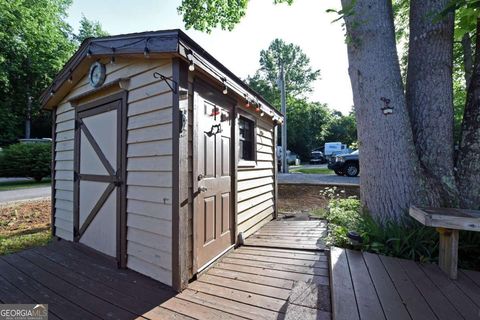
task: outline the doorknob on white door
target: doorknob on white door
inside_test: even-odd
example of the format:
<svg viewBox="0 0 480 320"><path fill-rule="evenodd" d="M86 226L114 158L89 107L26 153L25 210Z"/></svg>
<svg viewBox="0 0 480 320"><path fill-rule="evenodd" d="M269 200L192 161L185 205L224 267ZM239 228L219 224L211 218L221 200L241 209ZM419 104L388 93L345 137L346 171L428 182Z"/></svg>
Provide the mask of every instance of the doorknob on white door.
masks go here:
<svg viewBox="0 0 480 320"><path fill-rule="evenodd" d="M207 187L203 186L199 186L198 189L198 191L202 193L207 191L209 189Z"/></svg>

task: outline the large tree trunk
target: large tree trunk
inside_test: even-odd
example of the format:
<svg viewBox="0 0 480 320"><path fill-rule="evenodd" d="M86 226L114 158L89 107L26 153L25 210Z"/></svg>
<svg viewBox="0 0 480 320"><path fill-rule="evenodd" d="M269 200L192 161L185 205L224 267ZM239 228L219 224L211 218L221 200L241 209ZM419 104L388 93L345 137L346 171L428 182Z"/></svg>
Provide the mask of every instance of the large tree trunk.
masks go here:
<svg viewBox="0 0 480 320"><path fill-rule="evenodd" d="M454 145L453 132L454 116L452 74L454 16L451 12L435 23L438 16L449 4L450 0L411 0L410 5L410 28L406 90L406 100L412 128L414 144L423 170L427 178L430 197L434 206L453 206L457 204L457 191L454 175Z"/></svg>
<svg viewBox="0 0 480 320"><path fill-rule="evenodd" d="M428 202L419 161L414 148L412 131L407 110L396 47L391 2L387 0L364 0L358 1L342 0L342 5L345 11L354 3L353 14L345 16L347 34L349 69L357 121L357 127L361 153L360 168L361 200L374 217L381 219L399 219L407 213L408 207L412 204L422 205ZM393 113L386 115L381 109L387 105L393 108Z"/></svg>
<svg viewBox="0 0 480 320"><path fill-rule="evenodd" d="M459 153L457 161L457 183L461 195L460 200L460 204L462 208L480 209L480 18L477 22L475 57L475 62L467 93L467 98L462 126L462 133Z"/></svg>

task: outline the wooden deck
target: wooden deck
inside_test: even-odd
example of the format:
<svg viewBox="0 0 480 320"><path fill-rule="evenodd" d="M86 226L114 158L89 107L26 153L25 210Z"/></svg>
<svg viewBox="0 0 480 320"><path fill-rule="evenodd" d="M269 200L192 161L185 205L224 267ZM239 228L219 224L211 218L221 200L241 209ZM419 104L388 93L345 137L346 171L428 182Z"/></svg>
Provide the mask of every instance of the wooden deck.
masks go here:
<svg viewBox="0 0 480 320"><path fill-rule="evenodd" d="M327 231L326 228L326 222L321 220L305 221L291 221L287 220L275 221L276 220L270 222L244 241L246 246L261 247L270 247L294 249L307 250L323 250L326 248L324 240Z"/></svg>
<svg viewBox="0 0 480 320"><path fill-rule="evenodd" d="M335 320L349 319L400 319L480 319L480 272L460 270L456 281L452 280L435 264L422 264L409 260L400 259L356 251L331 248L331 273L332 301L333 316Z"/></svg>
<svg viewBox="0 0 480 320"><path fill-rule="evenodd" d="M328 269L328 255L315 245L323 232L316 232L320 222L294 222L286 224L273 221L258 232L263 235L269 234L268 238L263 238L260 246L243 246L227 254L178 295L168 287L130 270L119 270L109 259L66 241L60 241L47 246L0 257L0 303L49 303L50 319L201 319L209 320L240 319L331 319L330 306L330 293ZM288 239L292 239L292 248L308 246L309 250L299 249L288 249ZM291 234L289 238L278 239L282 229ZM295 241L296 235L309 240L300 244Z"/></svg>

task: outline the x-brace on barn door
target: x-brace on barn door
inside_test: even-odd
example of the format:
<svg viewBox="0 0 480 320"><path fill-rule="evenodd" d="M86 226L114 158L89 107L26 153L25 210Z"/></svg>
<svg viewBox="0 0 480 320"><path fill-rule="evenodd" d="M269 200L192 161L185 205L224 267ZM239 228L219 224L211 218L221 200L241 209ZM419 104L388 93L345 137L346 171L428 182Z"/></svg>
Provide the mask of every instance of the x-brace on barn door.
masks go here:
<svg viewBox="0 0 480 320"><path fill-rule="evenodd" d="M74 227L75 241L108 255L116 258L119 266L124 267L126 263L126 227L125 198L126 127L125 110L126 94L117 94L93 103L76 106L75 141L74 202L75 209L74 220Z"/></svg>

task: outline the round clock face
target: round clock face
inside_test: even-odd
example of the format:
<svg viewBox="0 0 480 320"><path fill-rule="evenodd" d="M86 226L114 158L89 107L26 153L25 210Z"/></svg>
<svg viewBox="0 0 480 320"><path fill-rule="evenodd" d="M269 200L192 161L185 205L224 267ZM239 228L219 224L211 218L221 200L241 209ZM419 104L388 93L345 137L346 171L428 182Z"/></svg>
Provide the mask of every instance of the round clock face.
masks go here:
<svg viewBox="0 0 480 320"><path fill-rule="evenodd" d="M106 75L106 70L105 65L104 65L97 61L91 65L89 73L89 79L90 85L96 88L101 86L104 83Z"/></svg>

